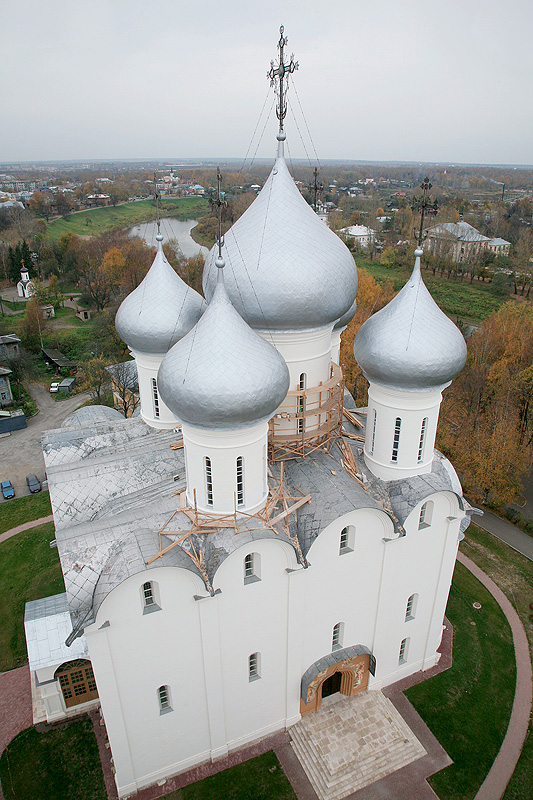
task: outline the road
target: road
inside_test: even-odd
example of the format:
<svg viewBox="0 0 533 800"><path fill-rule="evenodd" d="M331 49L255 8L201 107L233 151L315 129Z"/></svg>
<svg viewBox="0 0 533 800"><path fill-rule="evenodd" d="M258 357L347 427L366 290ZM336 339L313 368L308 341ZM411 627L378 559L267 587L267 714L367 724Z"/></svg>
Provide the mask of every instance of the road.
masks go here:
<svg viewBox="0 0 533 800"><path fill-rule="evenodd" d="M13 484L17 496L29 494L25 480L26 475L31 472L35 473L41 481L45 478L44 460L40 442L42 433L47 430L60 427L64 419L77 408L85 403L90 398L86 393L78 394L61 401L55 401L46 388L39 384L26 384L40 411L38 415L27 420L27 428L19 431L12 432L11 435L0 438L0 480L10 479Z"/></svg>
<svg viewBox="0 0 533 800"><path fill-rule="evenodd" d="M497 538L504 542L523 555L533 561L533 538L513 525L488 511L485 510L483 516L475 515L472 516L472 522L479 527L492 534Z"/></svg>

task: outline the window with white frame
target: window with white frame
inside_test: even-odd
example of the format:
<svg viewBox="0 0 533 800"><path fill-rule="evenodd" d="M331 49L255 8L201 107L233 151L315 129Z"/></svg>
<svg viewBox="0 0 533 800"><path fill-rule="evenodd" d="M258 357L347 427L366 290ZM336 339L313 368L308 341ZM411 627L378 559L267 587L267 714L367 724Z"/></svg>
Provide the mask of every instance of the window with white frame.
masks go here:
<svg viewBox="0 0 533 800"><path fill-rule="evenodd" d="M400 645L398 663L399 665L403 664L407 662L408 651L409 647L409 637L402 640Z"/></svg>
<svg viewBox="0 0 533 800"><path fill-rule="evenodd" d="M405 617L405 621L409 621L415 619L417 603L418 599L418 594L412 594L407 600Z"/></svg>
<svg viewBox="0 0 533 800"><path fill-rule="evenodd" d="M260 555L257 553L248 553L244 559L244 584L260 581Z"/></svg>
<svg viewBox="0 0 533 800"><path fill-rule="evenodd" d="M261 655L258 651L249 655L248 660L248 669L249 681L253 681L259 679L261 676Z"/></svg>
<svg viewBox="0 0 533 800"><path fill-rule="evenodd" d="M355 527L350 525L343 528L340 535L340 541L339 554L345 554L351 552L353 552L355 543Z"/></svg>
<svg viewBox="0 0 533 800"><path fill-rule="evenodd" d="M144 615L161 609L159 597L159 589L158 584L154 581L145 581L141 587L141 598Z"/></svg>
<svg viewBox="0 0 533 800"><path fill-rule="evenodd" d="M236 470L237 506L244 506L244 460L242 456L239 456L236 461Z"/></svg>
<svg viewBox="0 0 533 800"><path fill-rule="evenodd" d="M401 418L396 418L395 423L392 452L391 459L393 463L397 462L398 458L399 445L401 428Z"/></svg>
<svg viewBox="0 0 533 800"><path fill-rule="evenodd" d="M420 437L418 453L418 463L421 463L423 460L425 439L428 421L427 417L422 420Z"/></svg>
<svg viewBox="0 0 533 800"><path fill-rule="evenodd" d="M344 622L339 622L333 627L332 638L332 651L342 649L343 645L344 633Z"/></svg>
<svg viewBox="0 0 533 800"><path fill-rule="evenodd" d="M377 410L374 408L373 412L372 431L371 438L370 451L369 449L370 454L374 454L375 440L376 435L377 415Z"/></svg>
<svg viewBox="0 0 533 800"><path fill-rule="evenodd" d="M306 389L306 373L301 373L299 379L298 389L302 391ZM302 414L305 410L305 396L298 396L298 412ZM302 417L298 419L298 432L301 433L305 430L305 419Z"/></svg>
<svg viewBox="0 0 533 800"><path fill-rule="evenodd" d="M158 393L157 382L155 378L152 378L152 389L154 408L154 417L158 419L160 415L159 408L159 397Z"/></svg>
<svg viewBox="0 0 533 800"><path fill-rule="evenodd" d="M420 511L418 529L422 529L430 527L431 523L433 508L433 501L426 501L421 507Z"/></svg>
<svg viewBox="0 0 533 800"><path fill-rule="evenodd" d="M205 471L206 498L206 504L212 507L213 503L213 491L212 474L211 459L206 456L204 461Z"/></svg>
<svg viewBox="0 0 533 800"><path fill-rule="evenodd" d="M171 704L170 689L168 685L163 685L158 688L157 693L159 705L160 714L164 714L169 712L173 710Z"/></svg>

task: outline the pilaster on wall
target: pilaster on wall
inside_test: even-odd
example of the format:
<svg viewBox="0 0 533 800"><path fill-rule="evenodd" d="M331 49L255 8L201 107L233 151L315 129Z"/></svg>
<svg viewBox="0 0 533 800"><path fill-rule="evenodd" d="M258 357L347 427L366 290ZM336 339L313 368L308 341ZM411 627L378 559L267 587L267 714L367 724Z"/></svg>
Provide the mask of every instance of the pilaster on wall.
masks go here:
<svg viewBox="0 0 533 800"><path fill-rule="evenodd" d="M221 649L218 614L218 594L213 596L197 597L202 646L206 697L212 759L224 757L228 752L225 718L224 686L222 679L222 665L220 655Z"/></svg>

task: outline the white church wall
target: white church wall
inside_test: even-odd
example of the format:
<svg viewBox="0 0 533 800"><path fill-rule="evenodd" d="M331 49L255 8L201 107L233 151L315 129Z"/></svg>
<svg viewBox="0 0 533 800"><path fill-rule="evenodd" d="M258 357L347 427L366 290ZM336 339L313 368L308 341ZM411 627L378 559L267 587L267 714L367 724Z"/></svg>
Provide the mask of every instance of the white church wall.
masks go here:
<svg viewBox="0 0 533 800"><path fill-rule="evenodd" d="M198 604L193 595L206 594L202 581L189 571L175 568L159 568L132 576L113 590L102 603L95 623L86 629L85 633L110 741L121 796L209 757L211 748ZM156 581L161 610L143 614L142 585L147 580ZM169 686L172 711L160 713L157 689L161 686Z"/></svg>
<svg viewBox="0 0 533 800"><path fill-rule="evenodd" d="M374 475L385 481L431 472L437 424L442 396L440 391L422 392L401 392L371 383L369 389L366 436L364 452L365 462ZM401 419L399 438L395 447L396 419ZM423 446L420 452L421 434L424 419L428 420L424 426ZM420 453L422 461L417 460Z"/></svg>
<svg viewBox="0 0 533 800"><path fill-rule="evenodd" d="M152 427L159 429L173 429L179 425L178 421L162 400L157 387L157 374L164 355L143 354L131 351L136 361L138 378L141 416L146 423Z"/></svg>
<svg viewBox="0 0 533 800"><path fill-rule="evenodd" d="M311 388L329 380L330 374L332 324L324 328L302 331L257 331L265 340L274 345L286 361L290 375L290 390L295 390L299 388L300 375L305 372L307 388Z"/></svg>
<svg viewBox="0 0 533 800"><path fill-rule="evenodd" d="M202 429L186 424L182 427L184 442L187 477L187 496L189 504L194 506L195 492L197 505L200 510L223 514L233 513L236 506L247 513L254 513L264 505L268 494L267 473L267 438L268 424L264 421L251 426L231 431L207 429ZM242 457L243 502L240 506L237 490L237 460ZM206 469L206 457L210 459L212 498L212 504L209 503Z"/></svg>
<svg viewBox="0 0 533 800"><path fill-rule="evenodd" d="M331 336L331 360L336 364L340 365L340 359L341 337L342 332L346 330L346 326L342 327L342 328L333 330Z"/></svg>

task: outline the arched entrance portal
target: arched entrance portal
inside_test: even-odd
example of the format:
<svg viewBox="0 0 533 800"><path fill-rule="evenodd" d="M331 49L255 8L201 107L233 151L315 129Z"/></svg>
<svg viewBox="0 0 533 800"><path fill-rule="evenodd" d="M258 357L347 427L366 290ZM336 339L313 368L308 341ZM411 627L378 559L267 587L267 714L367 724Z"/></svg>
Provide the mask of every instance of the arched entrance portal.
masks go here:
<svg viewBox="0 0 533 800"><path fill-rule="evenodd" d="M64 701L67 708L98 698L98 693L90 660L80 659L74 661L66 662L57 669L55 675L59 682L62 692Z"/></svg>
<svg viewBox="0 0 533 800"><path fill-rule="evenodd" d="M323 698L336 693L351 696L367 689L369 673L374 667L374 661L368 648L358 645L337 651L315 662L306 672L302 678L300 712L303 716L320 708Z"/></svg>

